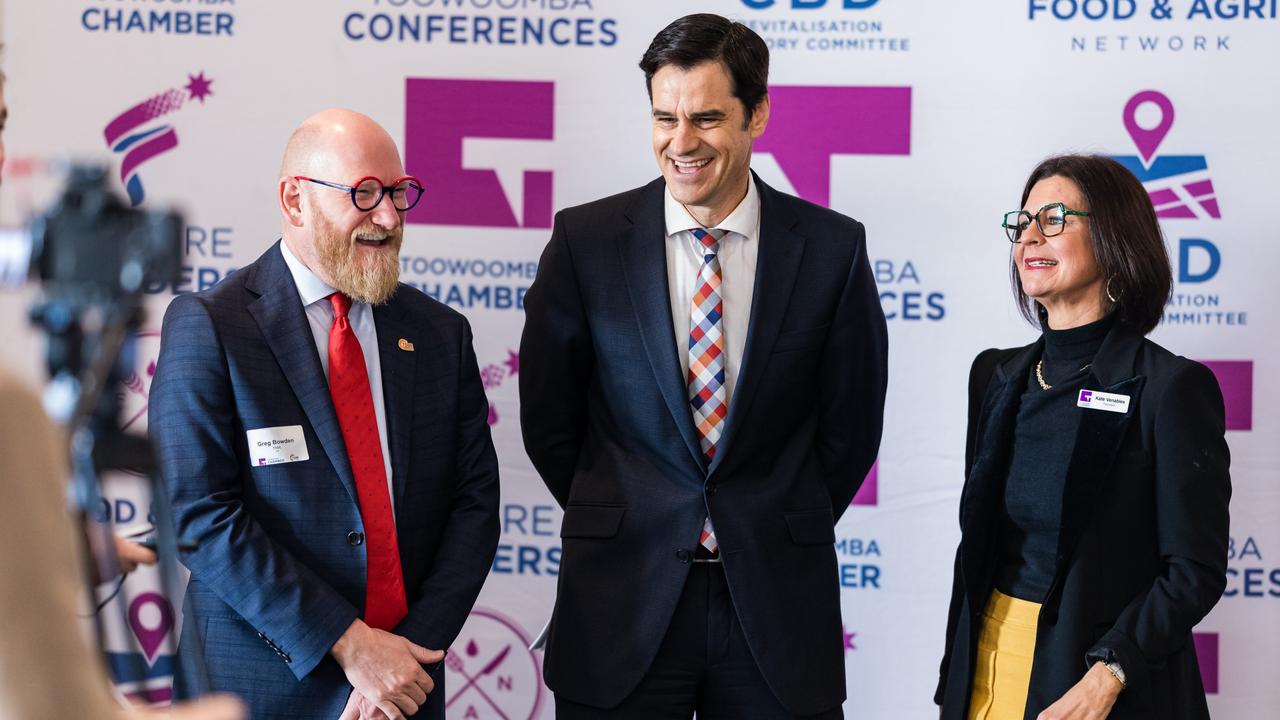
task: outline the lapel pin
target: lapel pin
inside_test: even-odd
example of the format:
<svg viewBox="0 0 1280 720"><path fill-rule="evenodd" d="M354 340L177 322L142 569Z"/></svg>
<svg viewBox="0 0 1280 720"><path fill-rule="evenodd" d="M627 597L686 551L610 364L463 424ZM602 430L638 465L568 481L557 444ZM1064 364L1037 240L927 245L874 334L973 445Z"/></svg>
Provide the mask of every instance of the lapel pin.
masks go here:
<svg viewBox="0 0 1280 720"><path fill-rule="evenodd" d="M401 350L409 352L413 352L415 348L411 342L404 338L400 338L398 342L398 346Z"/></svg>

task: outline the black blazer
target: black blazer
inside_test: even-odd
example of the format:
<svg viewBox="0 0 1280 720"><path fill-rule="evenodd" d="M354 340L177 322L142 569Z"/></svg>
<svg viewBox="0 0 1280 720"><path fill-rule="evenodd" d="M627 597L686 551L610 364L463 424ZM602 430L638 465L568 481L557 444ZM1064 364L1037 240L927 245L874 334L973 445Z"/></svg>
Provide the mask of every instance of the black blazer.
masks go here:
<svg viewBox="0 0 1280 720"><path fill-rule="evenodd" d="M520 389L524 446L546 485L565 510L558 594L546 652L545 678L551 688L570 700L600 707L616 706L636 687L658 650L685 582L704 517L709 512L715 524L733 602L753 654L776 697L796 715L837 707L845 697L840 607L833 528L878 454L886 380L886 326L866 253L862 224L759 183L761 223L753 305L741 371L715 461L704 467L677 355L667 280L662 179L644 187L560 212L526 301L526 323L521 345Z"/></svg>
<svg viewBox="0 0 1280 720"><path fill-rule="evenodd" d="M1032 720L1082 678L1094 658L1114 659L1122 665L1128 680L1109 717L1170 720L1209 718L1190 630L1216 603L1225 587L1228 539L1229 463L1222 396L1214 375L1205 366L1174 354L1117 323L1103 342L1084 387L1131 397L1127 413L1072 408L1083 413L1066 477L1055 576L1040 613L1025 719ZM956 557L945 650L935 702L941 705L943 719L963 720L968 708L981 615L992 587L1004 489L1019 401L1031 365L1041 354L1043 340L1020 349L983 351L976 359L970 375L966 481L959 506L962 536Z"/></svg>

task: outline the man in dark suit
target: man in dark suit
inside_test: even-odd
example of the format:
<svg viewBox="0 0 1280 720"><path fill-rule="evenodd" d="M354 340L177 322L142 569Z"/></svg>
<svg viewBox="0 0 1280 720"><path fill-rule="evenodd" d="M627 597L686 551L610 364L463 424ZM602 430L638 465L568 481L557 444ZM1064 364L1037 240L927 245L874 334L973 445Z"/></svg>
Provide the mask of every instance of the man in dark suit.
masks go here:
<svg viewBox="0 0 1280 720"><path fill-rule="evenodd" d="M752 143L765 131L770 109L767 93L768 50L759 36L740 24L712 15L691 15L659 32L642 60L652 102L654 152L664 177L640 188L559 213L527 300L520 383L524 445L547 486L564 509L562 561L556 605L547 640L545 678L556 694L557 718L741 718L840 717L845 688L834 527L877 456L886 383L886 327L868 261L861 223L769 188L749 172Z"/></svg>
<svg viewBox="0 0 1280 720"><path fill-rule="evenodd" d="M185 602L178 694L205 691L190 661L201 649L213 689L235 692L248 700L253 718L443 718L443 694L429 672L460 630L487 574L497 543L498 472L469 325L460 314L397 281L404 212L418 201L422 184L405 175L395 142L375 121L351 111L329 110L309 118L289 140L277 189L283 238L253 263L206 292L175 297L165 316L160 355L151 394L150 425L180 534L200 545L183 558L192 575Z"/></svg>

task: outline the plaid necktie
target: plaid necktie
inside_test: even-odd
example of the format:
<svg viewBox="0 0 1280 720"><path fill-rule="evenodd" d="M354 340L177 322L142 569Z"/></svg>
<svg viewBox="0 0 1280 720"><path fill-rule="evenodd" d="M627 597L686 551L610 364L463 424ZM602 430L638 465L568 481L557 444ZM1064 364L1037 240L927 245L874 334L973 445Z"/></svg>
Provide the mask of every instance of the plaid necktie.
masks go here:
<svg viewBox="0 0 1280 720"><path fill-rule="evenodd" d="M362 349L348 319L351 299L339 292L329 296L335 313L328 347L330 392L353 472L365 534L367 562L366 597L364 620L369 626L390 631L407 613L407 602L394 519L369 380Z"/></svg>
<svg viewBox="0 0 1280 720"><path fill-rule="evenodd" d="M703 249L703 259L693 297L689 349L688 390L695 425L699 433L701 448L708 465L714 458L727 412L725 388L725 370L721 288L720 243L725 231L717 229L706 230L699 228L691 231ZM706 517L699 542L710 552L715 553L718 547L710 517Z"/></svg>

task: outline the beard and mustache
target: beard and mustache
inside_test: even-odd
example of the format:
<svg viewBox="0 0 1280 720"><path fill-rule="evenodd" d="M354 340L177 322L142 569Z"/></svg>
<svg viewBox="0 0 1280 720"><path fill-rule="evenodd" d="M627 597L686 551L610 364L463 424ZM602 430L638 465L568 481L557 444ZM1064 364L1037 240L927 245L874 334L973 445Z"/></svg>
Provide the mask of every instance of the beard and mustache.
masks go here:
<svg viewBox="0 0 1280 720"><path fill-rule="evenodd" d="M315 246L321 268L333 283L334 288L356 301L372 305L384 304L396 290L400 266L399 253L403 237L403 225L390 230L367 221L348 234L342 232L320 212L316 212L313 221ZM377 248L363 248L358 239L385 240L385 244Z"/></svg>

